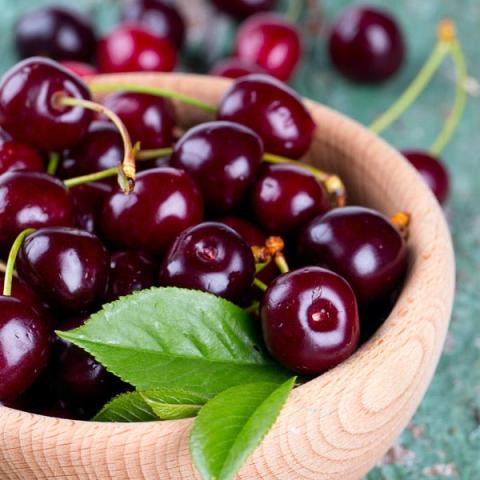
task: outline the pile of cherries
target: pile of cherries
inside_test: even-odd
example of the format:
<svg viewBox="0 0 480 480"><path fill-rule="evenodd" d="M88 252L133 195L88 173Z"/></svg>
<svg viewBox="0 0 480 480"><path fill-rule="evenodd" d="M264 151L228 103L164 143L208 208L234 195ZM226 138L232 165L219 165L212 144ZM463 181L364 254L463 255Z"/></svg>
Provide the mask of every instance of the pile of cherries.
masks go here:
<svg viewBox="0 0 480 480"><path fill-rule="evenodd" d="M219 101L215 120L197 125L179 136L175 109L168 98L126 91L113 92L102 101L124 123L133 142L141 145L141 151L171 147L169 157L137 161L138 172L130 194L111 177L93 183L91 174L125 167L125 139L114 124L90 111L91 93L81 79L55 61L34 57L16 65L0 79L0 256L16 260L16 273L12 280L10 270L1 278L6 287L0 301L0 401L7 406L59 417L88 418L114 395L129 388L83 351L54 335L54 329L66 330L79 326L105 303L150 286L174 286L205 291L229 300L251 311L261 326L267 350L284 366L303 375L319 375L349 357L364 338L377 328L400 286L408 263L405 238L395 225L377 211L357 206L339 206L328 182L328 175L295 161L309 150L315 129L314 121L296 93L280 81L262 73L238 78Z"/></svg>

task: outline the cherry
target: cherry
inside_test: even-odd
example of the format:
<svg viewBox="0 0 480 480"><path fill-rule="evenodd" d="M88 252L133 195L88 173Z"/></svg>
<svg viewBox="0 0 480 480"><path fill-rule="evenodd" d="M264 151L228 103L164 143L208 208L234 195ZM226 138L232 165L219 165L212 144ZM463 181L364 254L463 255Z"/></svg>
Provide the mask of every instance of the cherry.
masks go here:
<svg viewBox="0 0 480 480"><path fill-rule="evenodd" d="M153 149L170 147L174 140L174 129L176 122L174 107L170 100L166 98L139 93L127 92L117 92L107 96L104 100L104 105L117 114L124 123L128 130L133 142L140 142L141 149Z"/></svg>
<svg viewBox="0 0 480 480"><path fill-rule="evenodd" d="M72 201L64 184L59 180L44 173L32 172L9 172L0 176L0 252L5 253L10 247L16 236L23 230L30 227L39 228L46 226L74 226L74 213Z"/></svg>
<svg viewBox="0 0 480 480"><path fill-rule="evenodd" d="M228 226L237 232L246 242L250 246L263 246L267 238L267 235L255 225L247 220L239 217L233 216L228 216L221 218L220 222Z"/></svg>
<svg viewBox="0 0 480 480"><path fill-rule="evenodd" d="M402 33L394 19L386 12L377 8L366 6L352 6L345 10L333 25L330 33L328 46L331 61L338 71L350 80L363 83L378 83L386 80L396 73L402 64L405 56L405 47Z"/></svg>
<svg viewBox="0 0 480 480"><path fill-rule="evenodd" d="M407 266L407 251L405 242L396 228L380 212L364 207L350 206L332 210L323 216L316 217L304 229L300 235L298 247L299 254L305 261L318 263L331 269L344 277L350 284L355 292L360 303L367 304L379 299L391 292L399 285Z"/></svg>
<svg viewBox="0 0 480 480"><path fill-rule="evenodd" d="M359 341L359 318L356 298L347 281L333 272L319 267L306 267L280 276L270 285L263 297L261 308L261 317L264 340L269 351L281 364L298 373L316 375L332 368L348 358L355 350Z"/></svg>
<svg viewBox="0 0 480 480"><path fill-rule="evenodd" d="M158 37L149 31L138 25L132 24L123 24L101 39L97 48L97 65L101 73L112 73L146 71L172 71L176 63L176 51L168 39Z"/></svg>
<svg viewBox="0 0 480 480"><path fill-rule="evenodd" d="M27 144L13 140L8 140L4 141L0 140L0 174L10 171L16 171L21 170L42 172L45 171L44 161L38 152Z"/></svg>
<svg viewBox="0 0 480 480"><path fill-rule="evenodd" d="M175 146L170 162L172 166L187 171L194 179L202 192L206 206L209 210L218 213L223 213L231 210L240 204L244 197L248 188L253 182L256 172L262 161L263 145L257 134L251 129L232 122L214 121L200 124L188 131L178 142Z"/></svg>
<svg viewBox="0 0 480 480"><path fill-rule="evenodd" d="M236 79L252 73L265 73L264 69L257 65L237 58L232 57L230 58L226 58L222 60L215 64L213 68L210 70L209 74L229 78Z"/></svg>
<svg viewBox="0 0 480 480"><path fill-rule="evenodd" d="M60 94L79 99L90 99L90 93L85 84L77 77L53 61L37 57L33 57L17 64L4 74L0 82L0 125L17 140L21 141L41 150L60 151L74 145L85 134L92 117L92 112L81 107L60 106L55 103L55 94Z"/></svg>
<svg viewBox="0 0 480 480"><path fill-rule="evenodd" d="M213 0L213 2L218 8L235 17L241 19L259 12L271 10L274 6L277 0Z"/></svg>
<svg viewBox="0 0 480 480"><path fill-rule="evenodd" d="M67 8L49 6L36 9L28 12L20 18L15 27L15 41L17 49L22 58L30 57L38 55L46 56L58 60L88 61L92 57L96 42L95 35L89 20L78 12Z"/></svg>
<svg viewBox="0 0 480 480"><path fill-rule="evenodd" d="M16 298L4 296L0 296L0 400L15 398L28 388L40 374L47 363L50 345L48 329L46 323L32 307Z"/></svg>
<svg viewBox="0 0 480 480"><path fill-rule="evenodd" d="M313 174L299 166L287 164L278 164L274 165L263 165L252 192L252 208L257 221L267 232L277 235L281 234L292 233L316 216L328 210L328 197L326 191Z"/></svg>
<svg viewBox="0 0 480 480"><path fill-rule="evenodd" d="M443 163L437 158L426 152L415 150L406 150L401 152L409 161L414 166L425 182L433 192L440 204L444 204L447 199L449 194L449 178L448 173Z"/></svg>
<svg viewBox="0 0 480 480"><path fill-rule="evenodd" d="M276 14L266 13L262 13L249 17L238 29L235 42L235 54L239 59L259 65L268 73L281 80L288 81L291 77L300 59L302 52L300 33L294 24Z"/></svg>
<svg viewBox="0 0 480 480"><path fill-rule="evenodd" d="M253 74L237 79L222 97L217 114L218 120L227 120L239 123L249 127L256 131L264 142L265 148L268 152L292 158L297 158L303 155L310 146L315 128L315 123L299 97L294 91L278 80L267 75Z"/></svg>
<svg viewBox="0 0 480 480"><path fill-rule="evenodd" d="M120 251L111 255L110 260L110 270L108 288L106 296L106 300L110 302L134 292L134 291L146 289L153 286L156 282L158 268L154 260L144 253L136 251Z"/></svg>
<svg viewBox="0 0 480 480"><path fill-rule="evenodd" d="M31 288L38 292L52 305L64 311L78 312L95 306L104 296L108 275L108 255L105 248L97 237L87 232L77 229L55 227L38 230L26 238L20 250L17 262L17 269L22 279L28 283Z"/></svg>
<svg viewBox="0 0 480 480"><path fill-rule="evenodd" d="M173 168L163 167L142 172L138 174L134 191L129 195L124 194L117 187L108 198L103 209L102 224L102 231L106 238L115 246L125 249L134 249L144 251L155 256L161 255L184 229L201 221L203 216L203 201L197 186L187 173Z"/></svg>
<svg viewBox="0 0 480 480"><path fill-rule="evenodd" d="M253 255L249 247L239 234L229 227L217 222L205 222L198 225L188 228L179 235L164 258L159 275L160 285L197 289L211 293L233 301L239 299L249 288L252 284L255 272L255 264Z"/></svg>
<svg viewBox="0 0 480 480"><path fill-rule="evenodd" d="M61 61L60 64L65 68L70 71L74 74L82 78L85 77L89 77L98 73L96 68L89 64L81 62L73 61Z"/></svg>
<svg viewBox="0 0 480 480"><path fill-rule="evenodd" d="M181 48L185 39L185 23L178 9L173 5L162 0L130 0L125 5L122 12L122 19L129 22L139 23L148 29L157 36L170 40L177 48Z"/></svg>

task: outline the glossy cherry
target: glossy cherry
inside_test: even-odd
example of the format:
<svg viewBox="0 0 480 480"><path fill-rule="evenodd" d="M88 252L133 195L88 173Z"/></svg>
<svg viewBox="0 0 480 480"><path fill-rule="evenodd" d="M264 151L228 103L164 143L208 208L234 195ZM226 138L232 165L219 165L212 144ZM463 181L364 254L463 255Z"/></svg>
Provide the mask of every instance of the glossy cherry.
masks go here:
<svg viewBox="0 0 480 480"><path fill-rule="evenodd" d="M407 266L407 251L405 242L398 231L385 216L374 210L363 207L350 206L332 210L323 216L313 219L305 228L299 238L298 248L299 254L305 261L313 262L331 269L344 277L350 284L355 292L360 303L365 304L375 301L391 292L399 285Z"/></svg>
<svg viewBox="0 0 480 480"><path fill-rule="evenodd" d="M138 25L132 24L123 24L101 39L97 48L97 63L100 73L107 73L131 72L144 71L161 71L168 72L174 69L176 62L176 52L174 47L169 40L156 36L148 30Z"/></svg>
<svg viewBox="0 0 480 480"><path fill-rule="evenodd" d="M263 165L254 186L251 199L253 212L258 222L269 234L292 234L314 217L328 210L329 206L327 192L313 174L299 166L287 164L276 164L274 165Z"/></svg>
<svg viewBox="0 0 480 480"><path fill-rule="evenodd" d="M77 11L57 6L48 6L29 11L20 18L15 27L15 42L17 50L22 58L30 57L38 55L45 56L58 60L89 61L93 55L96 41L94 32L89 20Z"/></svg>
<svg viewBox="0 0 480 480"><path fill-rule="evenodd" d="M202 290L233 301L238 299L247 292L253 281L255 270L255 264L252 252L246 242L232 228L217 222L206 222L187 229L180 234L171 247L164 259L160 271L159 281L161 285L172 286Z"/></svg>
<svg viewBox="0 0 480 480"><path fill-rule="evenodd" d="M97 69L93 66L89 64L83 62L69 61L61 61L60 64L65 68L81 78L85 77L89 77L98 73Z"/></svg>
<svg viewBox="0 0 480 480"><path fill-rule="evenodd" d="M61 181L44 173L32 172L9 172L0 176L0 252L6 253L17 235L26 228L40 228L46 226L73 226L75 221L73 204L67 189Z"/></svg>
<svg viewBox="0 0 480 480"><path fill-rule="evenodd" d="M163 254L177 236L185 229L200 222L203 217L203 201L200 193L192 178L186 172L171 168L165 167L145 171L138 174L134 191L129 195L125 195L118 187L114 190L105 203L102 219L102 231L111 244L119 248L140 250L156 256Z"/></svg>
<svg viewBox="0 0 480 480"><path fill-rule="evenodd" d="M302 54L302 46L300 34L295 24L278 15L270 13L261 13L250 17L238 29L235 42L235 54L239 59L259 65L268 73L281 80L288 81L294 72Z"/></svg>
<svg viewBox="0 0 480 480"><path fill-rule="evenodd" d="M45 170L44 162L40 154L35 149L24 143L13 140L0 140L0 174L10 171L16 171L20 170L41 172Z"/></svg>
<svg viewBox="0 0 480 480"><path fill-rule="evenodd" d="M236 79L244 76L249 74L260 73L266 73L264 69L257 65L253 63L233 57L229 57L231 58L226 58L216 63L210 71L209 74L229 78Z"/></svg>
<svg viewBox="0 0 480 480"><path fill-rule="evenodd" d="M0 400L15 398L30 386L40 374L47 363L50 345L47 324L31 306L13 297L0 296Z"/></svg>
<svg viewBox="0 0 480 480"><path fill-rule="evenodd" d="M249 221L240 217L232 216L222 217L220 220L218 220L236 231L246 242L250 246L263 246L268 236L258 227Z"/></svg>
<svg viewBox="0 0 480 480"><path fill-rule="evenodd" d="M0 81L0 125L17 140L24 142L36 148L51 151L60 151L74 145L85 133L90 123L92 116L92 112L81 107L59 106L55 101L55 95L60 94L78 99L90 99L90 93L85 84L77 77L54 61L37 57L33 57L17 64L5 73Z"/></svg>
<svg viewBox="0 0 480 480"><path fill-rule="evenodd" d="M426 152L417 150L405 150L401 152L409 161L413 165L434 194L441 205L448 199L450 184L448 172L441 160Z"/></svg>
<svg viewBox="0 0 480 480"><path fill-rule="evenodd" d="M331 271L318 267L306 267L280 276L270 285L263 297L261 308L261 317L264 340L269 351L281 364L292 370L301 374L316 375L332 368L348 358L356 349L359 339L359 319L356 298L350 286L343 278Z"/></svg>
<svg viewBox="0 0 480 480"><path fill-rule="evenodd" d="M276 3L276 0L213 0L213 2L219 9L237 18L241 19L260 12L272 10Z"/></svg>
<svg viewBox="0 0 480 480"><path fill-rule="evenodd" d="M251 129L232 122L214 121L200 124L189 130L176 144L170 160L172 166L187 171L194 179L202 192L207 209L216 213L224 213L229 211L240 204L244 197L247 190L253 182L257 171L262 161L263 145L258 135Z"/></svg>
<svg viewBox="0 0 480 480"><path fill-rule="evenodd" d="M363 83L378 83L386 80L396 73L402 65L405 55L405 46L402 32L394 19L386 12L375 7L355 5L346 9L333 25L330 32L328 49L331 61L337 70L350 80Z"/></svg>
<svg viewBox="0 0 480 480"><path fill-rule="evenodd" d="M299 97L294 91L278 80L267 75L253 74L237 79L221 99L217 115L217 119L236 122L251 128L259 134L263 141L266 151L291 158L297 158L303 155L310 146L315 128L315 123Z"/></svg>
<svg viewBox="0 0 480 480"><path fill-rule="evenodd" d="M113 253L110 258L110 269L108 287L105 301L110 302L138 290L146 289L155 285L158 273L158 267L155 261L149 256L141 252L131 250L129 251L121 251Z"/></svg>
<svg viewBox="0 0 480 480"><path fill-rule="evenodd" d="M185 23L178 9L172 3L161 0L129 0L122 9L122 19L129 22L139 23L148 29L157 36L170 40L177 48L181 48L185 39Z"/></svg>
<svg viewBox="0 0 480 480"><path fill-rule="evenodd" d="M94 307L103 299L107 283L109 258L106 249L97 237L87 232L77 229L54 227L38 230L26 238L20 250L17 262L17 269L22 279L52 305L64 311L77 312Z"/></svg>
<svg viewBox="0 0 480 480"><path fill-rule="evenodd" d="M140 142L141 149L155 149L159 148L170 147L174 140L174 129L176 122L174 107L169 99L161 97L138 93L128 92L117 92L106 97L103 103L111 110L117 114L124 123L128 130L133 143Z"/></svg>

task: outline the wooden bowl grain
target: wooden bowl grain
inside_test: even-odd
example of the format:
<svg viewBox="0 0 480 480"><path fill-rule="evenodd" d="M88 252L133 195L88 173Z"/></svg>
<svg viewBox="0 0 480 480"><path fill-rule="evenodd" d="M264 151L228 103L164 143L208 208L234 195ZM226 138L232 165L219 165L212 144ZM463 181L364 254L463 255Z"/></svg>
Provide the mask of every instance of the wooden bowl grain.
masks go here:
<svg viewBox="0 0 480 480"><path fill-rule="evenodd" d="M351 198L357 203L373 207L389 215L398 210L406 210L412 214L410 240L411 264L404 288L389 318L370 341L359 349L350 359L331 371L294 390L274 427L240 472L239 479L283 479L340 480L359 479L378 461L409 421L424 395L438 361L447 330L453 301L455 270L451 240L443 214L434 197L409 165L397 151L362 126L340 114L314 102L306 102L318 126L310 152L303 160L338 174L345 180ZM105 424L49 418L0 407L0 479L189 479L198 478L189 456L188 438L192 419L141 424ZM224 79L184 74L131 74L94 77L91 82L136 82L158 86L188 94L216 104L230 82ZM184 127L205 119L209 116L196 108L177 104L179 120Z"/></svg>

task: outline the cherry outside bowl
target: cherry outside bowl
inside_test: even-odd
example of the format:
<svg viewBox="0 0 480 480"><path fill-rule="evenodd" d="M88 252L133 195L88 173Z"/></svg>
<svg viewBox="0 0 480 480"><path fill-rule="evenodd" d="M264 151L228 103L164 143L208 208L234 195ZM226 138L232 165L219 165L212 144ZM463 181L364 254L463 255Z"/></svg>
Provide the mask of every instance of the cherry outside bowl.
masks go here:
<svg viewBox="0 0 480 480"><path fill-rule="evenodd" d="M410 240L411 263L404 287L390 316L377 333L348 360L334 369L294 390L273 428L239 473L239 479L274 479L357 480L373 467L408 423L425 393L438 361L449 323L454 291L454 257L448 229L442 212L434 197L414 170L398 152L362 126L340 114L314 102L306 102L318 126L312 146L304 161L341 175L354 202L375 208L389 215L398 210L407 210L412 216ZM191 462L188 447L188 438L193 419L135 424L85 422L50 418L0 407L0 478L6 479L153 479L172 480L199 478ZM92 77L91 82L126 82L158 86L194 96L216 104L231 81L215 77L175 74L148 74L142 73ZM176 104L178 116L184 127L212 117L193 107Z"/></svg>

